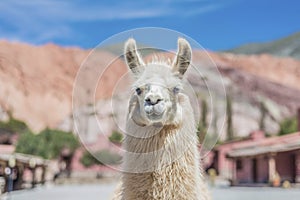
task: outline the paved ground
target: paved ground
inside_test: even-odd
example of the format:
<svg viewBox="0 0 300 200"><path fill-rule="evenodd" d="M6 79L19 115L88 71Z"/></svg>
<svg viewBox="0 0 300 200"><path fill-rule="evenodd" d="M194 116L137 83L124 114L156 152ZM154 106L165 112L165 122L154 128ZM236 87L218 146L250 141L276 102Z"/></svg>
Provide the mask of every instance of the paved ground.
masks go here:
<svg viewBox="0 0 300 200"><path fill-rule="evenodd" d="M14 192L9 196L3 198L3 200L103 200L110 199L114 190L116 184L109 183L111 184L104 184L96 185L98 184L90 185L66 185L54 186L50 186L43 188L36 188L32 190L24 191L20 191Z"/></svg>
<svg viewBox="0 0 300 200"><path fill-rule="evenodd" d="M10 197L6 197L2 196L1 200L104 200L109 199L113 192L115 187L115 183L108 183L110 184L92 185L74 185L54 186L50 186L27 191L14 192ZM300 200L300 189L292 189L270 188L238 188L240 187L230 188L218 188L212 189L213 200Z"/></svg>
<svg viewBox="0 0 300 200"><path fill-rule="evenodd" d="M292 189L272 188L268 188L250 187L252 188L246 187L241 188L237 187L232 187L234 188L222 188L214 189L213 192L213 200L300 200L300 189Z"/></svg>

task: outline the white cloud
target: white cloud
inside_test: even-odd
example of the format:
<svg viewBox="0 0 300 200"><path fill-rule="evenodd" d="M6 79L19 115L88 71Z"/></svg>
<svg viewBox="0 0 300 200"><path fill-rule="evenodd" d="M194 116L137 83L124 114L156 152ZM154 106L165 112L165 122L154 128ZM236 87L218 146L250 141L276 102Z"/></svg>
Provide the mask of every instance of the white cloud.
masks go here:
<svg viewBox="0 0 300 200"><path fill-rule="evenodd" d="M49 21L59 20L64 21L77 21L100 20L125 19L144 18L170 16L173 15L182 16L194 14L198 14L202 12L212 11L218 8L220 4L213 1L190 0L188 1L184 0L170 1L167 0L143 1L138 2L134 1L117 1L113 4L103 3L96 3L96 5L92 5L82 2L78 3L78 1L67 1L49 0L39 1L35 0L31 1L19 1L15 0L9 1L0 1L0 16L7 15L10 17L13 15L22 21L27 19L36 20L41 20L41 19ZM196 2L200 5L188 9L184 9L191 2Z"/></svg>
<svg viewBox="0 0 300 200"><path fill-rule="evenodd" d="M8 1L4 0L0 2L0 26L8 28L6 30L2 28L0 37L13 38L26 38L28 42L38 43L57 38L71 37L74 32L71 23L83 23L91 21L99 21L120 20L149 18L170 17L174 16L179 17L189 17L213 11L219 9L220 5L214 1L199 1L191 0L187 1L179 0L173 1L165 0L143 1L122 1L110 0L99 3L95 3L95 5L90 5L83 1L69 1L49 0L37 1L39 0L25 1L12 0ZM196 8L193 4L197 4Z"/></svg>

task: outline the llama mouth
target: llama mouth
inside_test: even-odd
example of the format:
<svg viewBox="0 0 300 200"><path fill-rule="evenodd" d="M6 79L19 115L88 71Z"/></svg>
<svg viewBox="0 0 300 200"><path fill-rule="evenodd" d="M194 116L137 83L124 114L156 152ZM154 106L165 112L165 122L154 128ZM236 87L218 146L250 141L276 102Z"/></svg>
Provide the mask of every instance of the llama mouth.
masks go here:
<svg viewBox="0 0 300 200"><path fill-rule="evenodd" d="M159 116L162 115L163 111L162 109L158 109L158 107L150 105L148 105L144 107L145 112L147 115L148 116L153 116L151 115L155 116Z"/></svg>
<svg viewBox="0 0 300 200"><path fill-rule="evenodd" d="M154 106L148 107L147 105L147 109L145 106L145 111L148 119L152 121L159 121L163 118L164 112L164 110L158 109Z"/></svg>
<svg viewBox="0 0 300 200"><path fill-rule="evenodd" d="M154 115L159 116L163 115L163 114L165 110L165 108L164 103L158 103L160 104L152 105L145 105L144 109L147 115Z"/></svg>
<svg viewBox="0 0 300 200"><path fill-rule="evenodd" d="M154 112L147 114L147 118L151 121L154 122L160 122L162 119L164 115L164 113L157 114Z"/></svg>

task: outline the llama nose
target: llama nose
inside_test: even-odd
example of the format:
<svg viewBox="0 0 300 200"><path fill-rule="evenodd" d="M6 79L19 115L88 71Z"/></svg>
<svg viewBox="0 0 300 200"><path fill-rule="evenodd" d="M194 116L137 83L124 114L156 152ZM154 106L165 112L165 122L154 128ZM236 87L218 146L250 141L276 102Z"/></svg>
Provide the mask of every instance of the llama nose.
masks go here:
<svg viewBox="0 0 300 200"><path fill-rule="evenodd" d="M163 100L161 97L157 96L151 96L153 95L146 97L145 99L145 103L148 105L155 105L159 103L159 102Z"/></svg>

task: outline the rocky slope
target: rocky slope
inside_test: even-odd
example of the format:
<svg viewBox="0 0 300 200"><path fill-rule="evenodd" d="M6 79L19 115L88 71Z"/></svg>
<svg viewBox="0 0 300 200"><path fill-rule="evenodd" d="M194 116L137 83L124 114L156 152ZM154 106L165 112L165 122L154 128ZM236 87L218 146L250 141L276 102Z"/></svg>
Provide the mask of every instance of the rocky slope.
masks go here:
<svg viewBox="0 0 300 200"><path fill-rule="evenodd" d="M273 134L277 132L279 127L278 124L284 118L295 115L297 110L300 106L300 62L291 58L279 58L267 54L255 55L239 55L228 53L217 53L209 52L209 56L213 61L207 59L206 53L202 52L195 52L194 55L196 63L204 68L208 68L215 64L223 77L224 84L227 89L227 95L230 95L233 101L234 121L235 133L240 136L245 136L251 131L258 129L261 115L261 103L265 104L268 112L265 123L267 132Z"/></svg>
<svg viewBox="0 0 300 200"><path fill-rule="evenodd" d="M49 44L42 46L34 46L26 44L16 43L12 43L5 41L0 41L0 106L3 112L8 110L12 112L14 117L25 121L34 131L38 131L46 127L55 127L69 115L71 111L72 90L76 74L81 64L90 52L89 50L84 50L77 48L63 48L53 44ZM104 67L103 64L111 61L115 56L106 52L97 52L98 57L93 61L100 67ZM105 78L110 80L108 85L121 75L126 68L121 67L110 77ZM106 90L102 90L98 94L98 98L109 96L110 88ZM116 66L123 65L119 62L115 62ZM6 117L3 113L1 117ZM92 65L93 63L87 63Z"/></svg>
<svg viewBox="0 0 300 200"><path fill-rule="evenodd" d="M72 105L72 90L76 75L81 64L91 51L77 48L64 48L51 44L40 46L0 41L0 107L3 112L11 111L15 117L25 121L33 130L38 131L46 127L71 127L70 117ZM203 69L203 74L208 76L208 79L214 80L214 75L210 75L210 70L214 62L223 76L225 87L229 90L234 102L234 108L235 128L239 135L245 135L251 130L258 129L258 120L260 116L259 102L264 101L268 106L270 115L266 122L270 132L278 130L277 122L284 117L294 114L296 108L300 107L300 61L289 58L279 58L268 54L250 55L238 55L230 53L220 53L208 52L213 61L209 60L205 52L195 51L193 63ZM111 96L117 82L127 71L123 61L112 54L107 52L95 51L93 57L85 65L92 69L80 80L85 89L95 82L100 72L94 69L101 69L106 72L98 84L96 91L96 101L103 101L104 105L97 103L97 108L101 111L99 115L107 124L112 123L114 115L109 109L103 108L111 105L104 100ZM195 87L205 88L202 82L192 78L188 78ZM120 106L120 102L127 96L116 99L117 110L124 110L124 106ZM217 96L220 92L220 88L216 84L215 91ZM106 125L105 131L110 131L114 126ZM108 70L103 69L113 60ZM87 112L93 113L94 109ZM81 91L85 96L85 91ZM93 124L98 123L94 120Z"/></svg>

